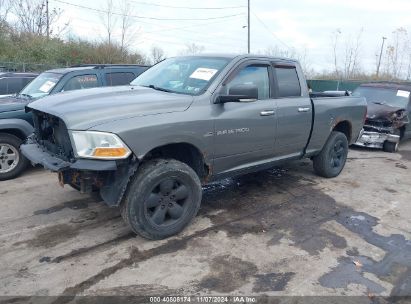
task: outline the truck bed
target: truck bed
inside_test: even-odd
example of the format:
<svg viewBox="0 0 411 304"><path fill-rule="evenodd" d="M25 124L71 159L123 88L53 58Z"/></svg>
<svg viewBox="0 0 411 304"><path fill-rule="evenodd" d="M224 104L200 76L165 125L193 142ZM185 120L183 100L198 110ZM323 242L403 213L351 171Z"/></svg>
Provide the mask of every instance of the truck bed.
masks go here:
<svg viewBox="0 0 411 304"><path fill-rule="evenodd" d="M318 96L320 97L311 97L313 112L312 132L306 150L306 156L316 151L321 150L325 143L331 130L341 121L364 121L365 119L367 106L365 98L348 96L334 97ZM352 137L348 138L349 144L353 144L359 135L363 124L347 125L347 127L351 130Z"/></svg>

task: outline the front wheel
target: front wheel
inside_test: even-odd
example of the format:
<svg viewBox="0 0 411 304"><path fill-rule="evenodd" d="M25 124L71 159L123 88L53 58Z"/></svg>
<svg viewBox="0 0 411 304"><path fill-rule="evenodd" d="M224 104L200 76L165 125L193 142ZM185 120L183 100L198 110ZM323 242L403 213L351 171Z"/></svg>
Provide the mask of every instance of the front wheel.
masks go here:
<svg viewBox="0 0 411 304"><path fill-rule="evenodd" d="M28 165L28 159L22 155L19 148L22 142L19 138L13 135L9 134L0 134L0 180L7 180L12 179L16 177L22 173Z"/></svg>
<svg viewBox="0 0 411 304"><path fill-rule="evenodd" d="M330 135L325 145L319 155L313 157L313 164L314 170L318 175L323 177L330 178L338 176L342 170L344 168L348 153L348 141L346 136L342 132L333 131Z"/></svg>
<svg viewBox="0 0 411 304"><path fill-rule="evenodd" d="M196 215L200 206L202 195L202 190L199 178L195 172L187 165L181 162L174 160L167 160L161 159L147 162L138 170L136 175L129 188L124 201L121 206L121 213L123 218L128 224L134 232L148 239L163 239L176 234L185 228Z"/></svg>

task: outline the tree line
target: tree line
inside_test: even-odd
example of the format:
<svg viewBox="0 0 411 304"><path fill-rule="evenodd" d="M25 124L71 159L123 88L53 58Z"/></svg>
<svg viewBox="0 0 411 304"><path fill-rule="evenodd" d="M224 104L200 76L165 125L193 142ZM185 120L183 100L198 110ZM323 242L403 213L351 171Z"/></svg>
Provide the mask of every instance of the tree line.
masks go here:
<svg viewBox="0 0 411 304"><path fill-rule="evenodd" d="M141 54L129 51L123 44L105 39L101 41L89 41L79 38L61 39L62 34L69 25L68 24L58 27L58 21L62 13L61 10L54 9L48 12L49 16L49 26L47 26L47 15L45 1L31 0L0 0L0 62L21 62L50 65L51 66L67 66L79 64L96 63L137 63L144 64L148 63L146 58ZM8 21L9 14L13 14L13 21Z"/></svg>
<svg viewBox="0 0 411 304"><path fill-rule="evenodd" d="M41 66L50 67L58 67L82 64L102 63L143 64L154 64L166 58L166 53L161 47L153 46L148 55L130 49L131 41L136 38L137 31L134 20L130 17L133 13L127 0L116 1L116 11L114 11L114 0L105 0L103 12L98 15L102 26L105 30L105 37L98 40L92 41L77 37L69 37L70 24L62 24L61 19L63 11L55 8L50 9L47 13L46 0L0 0L0 63L25 63L25 70L41 70ZM201 52L204 48L193 44L188 44L181 52L188 54ZM119 39L113 39L113 31L120 32ZM116 12L121 9L121 15Z"/></svg>
<svg viewBox="0 0 411 304"><path fill-rule="evenodd" d="M131 42L135 41L139 33L139 29L132 17L134 13L130 0L102 0L99 15L100 24L105 31L102 39L92 41L68 35L70 31L70 23L65 24L61 22L63 11L55 8L47 11L46 0L0 0L0 62L26 62L28 70L39 70L39 65L56 67L96 63L121 63L154 64L168 57L163 48L154 45L147 55L131 49ZM312 67L309 54L307 49L282 48L277 46L270 47L260 52L269 55L295 58L299 60L305 73L311 78L326 79L390 80L409 80L411 76L411 37L405 28L400 27L392 32L382 49L380 44L375 46L375 68L362 66L364 61L363 28L355 36L347 35L340 29L332 30L329 40L329 62L332 62L332 68L321 72L315 71ZM195 54L206 50L203 46L192 43L188 43L179 53L184 54Z"/></svg>

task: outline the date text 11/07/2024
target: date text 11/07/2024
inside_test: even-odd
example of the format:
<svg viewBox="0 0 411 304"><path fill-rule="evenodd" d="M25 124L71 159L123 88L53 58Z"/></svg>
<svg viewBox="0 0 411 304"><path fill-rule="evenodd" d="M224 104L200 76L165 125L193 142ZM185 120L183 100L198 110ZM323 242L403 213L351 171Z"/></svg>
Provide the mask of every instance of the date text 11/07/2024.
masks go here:
<svg viewBox="0 0 411 304"><path fill-rule="evenodd" d="M192 302L197 303L257 303L256 297L238 296L229 296L231 297L223 296L197 296L193 297L187 296L164 296L162 297L150 297L150 303L188 303Z"/></svg>

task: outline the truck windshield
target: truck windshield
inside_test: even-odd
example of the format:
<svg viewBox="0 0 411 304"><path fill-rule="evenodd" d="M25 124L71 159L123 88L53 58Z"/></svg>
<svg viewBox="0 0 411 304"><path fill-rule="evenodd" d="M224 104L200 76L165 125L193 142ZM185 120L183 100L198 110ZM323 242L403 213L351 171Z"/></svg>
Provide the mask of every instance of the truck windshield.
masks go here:
<svg viewBox="0 0 411 304"><path fill-rule="evenodd" d="M146 71L131 82L131 85L143 86L162 91L185 94L192 95L197 95L202 93L209 85L212 81L228 63L231 59L225 58L206 57L193 56L187 57L169 58L159 63Z"/></svg>
<svg viewBox="0 0 411 304"><path fill-rule="evenodd" d="M359 87L353 92L353 96L361 97L365 97L368 103L383 104L388 105L394 107L403 108L407 108L408 103L410 94L410 92L408 91L392 89L372 87Z"/></svg>
<svg viewBox="0 0 411 304"><path fill-rule="evenodd" d="M37 77L24 88L19 94L19 95L33 99L37 99L48 95L60 79L62 76L62 74L52 73L46 72L41 74Z"/></svg>

